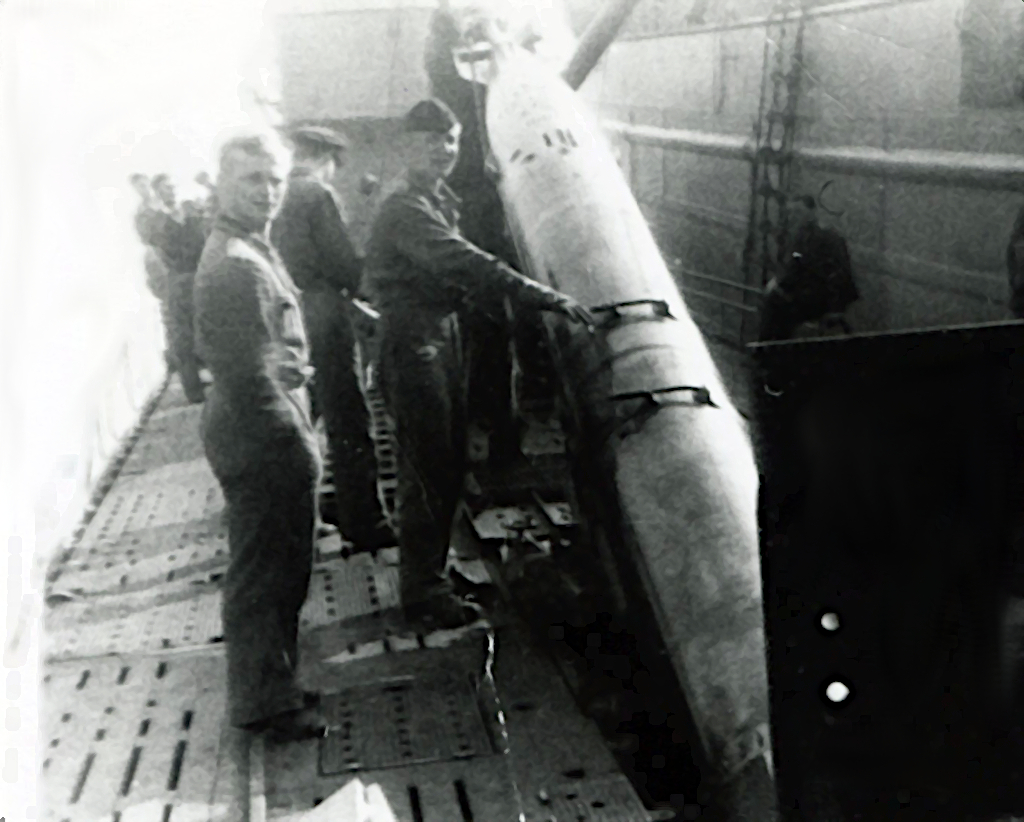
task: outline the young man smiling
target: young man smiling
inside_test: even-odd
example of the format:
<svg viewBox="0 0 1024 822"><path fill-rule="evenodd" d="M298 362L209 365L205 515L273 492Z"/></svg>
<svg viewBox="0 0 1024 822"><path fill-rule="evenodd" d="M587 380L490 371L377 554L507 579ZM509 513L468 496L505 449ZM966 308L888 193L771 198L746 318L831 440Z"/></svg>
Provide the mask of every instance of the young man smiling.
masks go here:
<svg viewBox="0 0 1024 822"><path fill-rule="evenodd" d="M571 298L531 280L463 238L458 229L458 200L444 182L456 165L461 127L448 107L436 99L419 102L404 118L411 158L405 180L382 205L368 244L366 284L382 314L381 377L389 409L394 420L399 454L397 515L399 528L401 597L407 618L426 627L453 628L469 623L479 615L475 608L456 597L445 571L452 522L464 482L466 439L466 363L460 331L460 315L507 296L519 307L559 312L574 320L591 323L589 313Z"/></svg>
<svg viewBox="0 0 1024 822"><path fill-rule="evenodd" d="M279 204L288 158L267 134L229 140L221 152L218 186L219 212L201 258L195 287L196 342L214 378L203 412L201 428L205 452L225 496L230 563L223 585L223 618L228 667L229 712L231 724L284 741L323 734L327 724L313 708L315 697L300 690L296 681L299 612L307 595L312 568L317 486L323 470L305 386L312 373L298 290L268 240L268 226Z"/></svg>

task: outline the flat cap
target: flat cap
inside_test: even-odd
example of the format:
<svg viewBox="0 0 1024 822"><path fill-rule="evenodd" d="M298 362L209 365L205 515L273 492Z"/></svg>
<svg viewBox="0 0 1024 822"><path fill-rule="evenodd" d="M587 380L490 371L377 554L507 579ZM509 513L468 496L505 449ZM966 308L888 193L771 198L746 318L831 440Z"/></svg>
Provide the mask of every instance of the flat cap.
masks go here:
<svg viewBox="0 0 1024 822"><path fill-rule="evenodd" d="M446 104L434 97L418 102L404 117L404 129L409 132L428 132L445 134L461 124Z"/></svg>
<svg viewBox="0 0 1024 822"><path fill-rule="evenodd" d="M348 148L348 142L344 136L329 128L318 126L305 126L296 129L292 136L296 144L302 144L310 147L319 148L326 152L336 152Z"/></svg>

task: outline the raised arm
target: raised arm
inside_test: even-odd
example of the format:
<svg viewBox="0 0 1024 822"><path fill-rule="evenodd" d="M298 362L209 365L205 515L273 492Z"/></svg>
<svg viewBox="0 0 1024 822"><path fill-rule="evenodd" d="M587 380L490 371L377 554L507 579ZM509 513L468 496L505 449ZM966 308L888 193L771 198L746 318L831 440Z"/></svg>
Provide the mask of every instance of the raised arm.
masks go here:
<svg viewBox="0 0 1024 822"><path fill-rule="evenodd" d="M427 270L444 284L459 287L469 292L484 290L510 296L523 304L540 308L559 309L565 304L567 297L524 276L492 255L469 242L436 216L422 199L410 195L397 197L390 203L387 218L393 221L394 229L392 233L398 250L419 266Z"/></svg>

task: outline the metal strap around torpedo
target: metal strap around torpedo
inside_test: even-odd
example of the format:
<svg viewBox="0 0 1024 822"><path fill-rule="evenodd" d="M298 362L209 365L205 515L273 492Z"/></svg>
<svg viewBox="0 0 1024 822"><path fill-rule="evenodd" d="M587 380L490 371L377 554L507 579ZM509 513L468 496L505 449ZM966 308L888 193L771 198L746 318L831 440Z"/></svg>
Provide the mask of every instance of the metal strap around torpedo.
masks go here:
<svg viewBox="0 0 1024 822"><path fill-rule="evenodd" d="M611 318L603 323L603 327L615 326L627 318L621 309L637 306L650 306L653 310L653 319L675 319L670 310L667 302L663 300L641 299L596 306L591 309L592 313L610 314Z"/></svg>
<svg viewBox="0 0 1024 822"><path fill-rule="evenodd" d="M673 386L650 390L629 392L612 395L608 400L615 402L642 400L642 404L631 413L620 419L616 419L603 439L607 440L614 434L618 433L621 439L639 432L646 423L664 407L677 406L704 406L719 408L711 399L709 390L702 386ZM693 402L663 401L660 397L682 391L688 391L693 393Z"/></svg>

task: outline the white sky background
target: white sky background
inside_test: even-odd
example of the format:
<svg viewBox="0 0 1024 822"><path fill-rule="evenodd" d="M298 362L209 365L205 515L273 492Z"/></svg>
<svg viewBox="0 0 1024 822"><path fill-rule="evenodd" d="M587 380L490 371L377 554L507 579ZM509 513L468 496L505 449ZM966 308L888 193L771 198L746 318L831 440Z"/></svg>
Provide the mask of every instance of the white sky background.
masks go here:
<svg viewBox="0 0 1024 822"><path fill-rule="evenodd" d="M3 347L9 385L19 394L15 415L20 416L23 459L18 480L37 489L58 457L81 440L78 400L88 401L103 381L102 360L123 339L125 326L151 314L155 306L142 281L141 250L130 222L137 201L126 180L131 171L171 173L184 197L196 190L191 178L201 169L213 170L211 148L222 129L248 123L252 118L239 99L244 72L259 78L259 52L263 13L263 0L75 2L24 2L9 4L5 14L10 46L5 67L5 121L15 129L5 131L5 249L14 259L3 267L2 331L17 342Z"/></svg>

